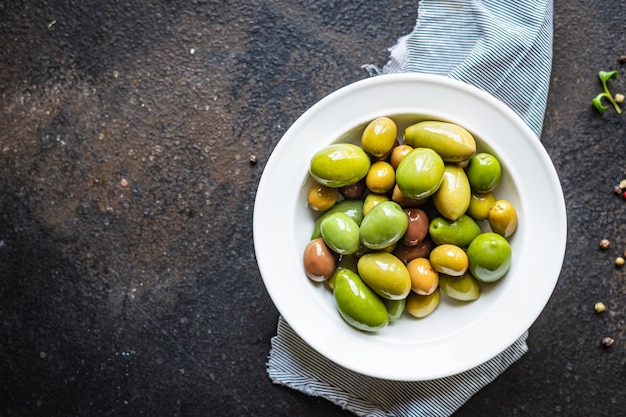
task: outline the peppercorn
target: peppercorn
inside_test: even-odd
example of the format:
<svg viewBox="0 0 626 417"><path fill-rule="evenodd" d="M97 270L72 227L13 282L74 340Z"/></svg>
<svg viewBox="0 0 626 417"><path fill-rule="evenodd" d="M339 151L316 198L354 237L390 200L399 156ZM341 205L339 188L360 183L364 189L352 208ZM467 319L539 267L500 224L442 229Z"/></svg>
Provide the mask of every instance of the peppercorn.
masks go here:
<svg viewBox="0 0 626 417"><path fill-rule="evenodd" d="M604 337L601 342L602 346L607 347L609 347L613 345L614 341L614 339L610 337Z"/></svg>
<svg viewBox="0 0 626 417"><path fill-rule="evenodd" d="M605 304L601 302L597 302L594 306L594 309L596 313L601 313L605 311L606 309L606 308Z"/></svg>
<svg viewBox="0 0 626 417"><path fill-rule="evenodd" d="M619 267L623 266L626 262L625 258L620 256L618 256L615 260L615 265Z"/></svg>
<svg viewBox="0 0 626 417"><path fill-rule="evenodd" d="M256 156L254 155L250 155L249 160L250 164L252 165L256 164L257 160Z"/></svg>
<svg viewBox="0 0 626 417"><path fill-rule="evenodd" d="M603 249L607 249L610 245L610 241L607 239L602 239L599 244L600 248Z"/></svg>

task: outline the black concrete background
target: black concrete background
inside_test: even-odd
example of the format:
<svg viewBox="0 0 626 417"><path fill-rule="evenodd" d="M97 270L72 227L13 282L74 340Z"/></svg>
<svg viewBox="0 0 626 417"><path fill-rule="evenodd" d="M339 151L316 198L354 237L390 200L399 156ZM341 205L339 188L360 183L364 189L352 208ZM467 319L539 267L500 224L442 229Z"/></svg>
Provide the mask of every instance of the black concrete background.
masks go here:
<svg viewBox="0 0 626 417"><path fill-rule="evenodd" d="M278 316L256 268L251 232L255 190L267 158L285 130L309 106L339 87L368 76L361 64L385 64L388 47L414 26L418 2L394 0L385 2L363 1L286 2L277 0L111 1L0 1L0 416L328 416L351 415L330 403L270 383L264 366ZM528 354L456 412L455 416L619 416L626 410L626 269L615 268L612 260L626 249L625 201L612 190L626 174L624 118L611 109L601 116L589 104L600 89L597 70L626 70L618 58L625 53L626 2L555 0L553 73L543 139L561 177L568 209L569 237L563 270L554 295L530 332ZM594 314L592 305L601 300L609 307L604 314ZM613 91L626 91L624 77L610 83ZM607 335L615 339L613 347L602 348L599 341ZM613 243L605 252L597 247L602 237ZM249 155L256 155L257 165L249 164Z"/></svg>

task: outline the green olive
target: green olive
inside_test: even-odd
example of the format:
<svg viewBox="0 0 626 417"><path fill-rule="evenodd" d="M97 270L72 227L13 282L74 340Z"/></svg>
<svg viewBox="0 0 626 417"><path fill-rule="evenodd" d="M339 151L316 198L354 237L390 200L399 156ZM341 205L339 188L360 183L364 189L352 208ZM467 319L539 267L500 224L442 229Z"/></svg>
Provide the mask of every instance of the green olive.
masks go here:
<svg viewBox="0 0 626 417"><path fill-rule="evenodd" d="M437 152L443 159L444 161L453 163L465 161L472 157L476 152L476 143L474 137L465 129L458 125L451 123L436 121L423 121L410 126L405 129L404 142L416 148L421 147L430 148Z"/></svg>
<svg viewBox="0 0 626 417"><path fill-rule="evenodd" d="M311 239L321 237L320 224L324 219L334 213L344 213L355 221L359 226L361 223L364 215L363 212L363 201L359 200L344 200L337 203L330 209L319 216L316 220L312 234Z"/></svg>
<svg viewBox="0 0 626 417"><path fill-rule="evenodd" d="M478 221L487 220L490 207L494 204L496 200L493 192L481 193L472 192L469 206L467 212L472 218Z"/></svg>
<svg viewBox="0 0 626 417"><path fill-rule="evenodd" d="M355 183L365 177L371 165L369 156L362 148L356 145L347 143L339 143L325 147L314 154L311 160L309 171L312 177L318 182L329 187L338 188Z"/></svg>
<svg viewBox="0 0 626 417"><path fill-rule="evenodd" d="M321 234L328 247L338 254L342 255L355 253L360 248L359 233L359 225L351 218L343 213L333 213L327 217L321 222L320 227Z"/></svg>
<svg viewBox="0 0 626 417"><path fill-rule="evenodd" d="M511 236L516 230L518 222L517 213L514 206L509 201L503 200L498 200L490 207L488 215L488 221L490 226L493 231L505 237L505 238Z"/></svg>
<svg viewBox="0 0 626 417"><path fill-rule="evenodd" d="M447 164L444 170L443 179L441 185L432 198L433 203L437 211L445 217L453 221L459 219L467 210L470 204L471 192L470 185L464 170L459 166L455 164Z"/></svg>
<svg viewBox="0 0 626 417"><path fill-rule="evenodd" d="M378 250L386 248L398 242L404 235L407 231L409 220L406 214L398 204L392 201L382 201L366 213L360 226L360 242L365 246L370 249Z"/></svg>
<svg viewBox="0 0 626 417"><path fill-rule="evenodd" d="M415 148L401 160L396 171L396 183L400 190L406 197L414 199L422 199L435 193L441 184L443 178L445 165L442 159L434 150L427 148Z"/></svg>
<svg viewBox="0 0 626 417"><path fill-rule="evenodd" d="M387 117L381 117L370 122L363 132L361 139L361 147L367 152L376 157L381 157L391 150L397 138L397 127L394 121Z"/></svg>
<svg viewBox="0 0 626 417"><path fill-rule="evenodd" d="M475 238L467 249L467 254L469 262L469 270L479 281L488 282L494 282L499 280L510 270L512 251L508 241L502 236L493 232L484 232Z"/></svg>
<svg viewBox="0 0 626 417"><path fill-rule="evenodd" d="M368 286L376 293L383 298L395 300L405 298L411 289L411 279L408 271L404 263L392 254L384 252L377 252L364 255L358 260L357 266L359 275Z"/></svg>
<svg viewBox="0 0 626 417"><path fill-rule="evenodd" d="M396 300L382 299L387 309L389 318L389 322L394 322L400 319L405 309L406 302L406 298L401 298L403 299Z"/></svg>
<svg viewBox="0 0 626 417"><path fill-rule="evenodd" d="M468 256L464 250L458 246L450 244L444 244L435 247L430 253L429 258L432 267L437 271L441 273L453 276L462 276L468 269L469 263Z"/></svg>
<svg viewBox="0 0 626 417"><path fill-rule="evenodd" d="M429 295L421 295L411 291L407 297L405 309L411 316L418 318L423 318L431 314L439 304L441 296L441 290L438 288Z"/></svg>
<svg viewBox="0 0 626 417"><path fill-rule="evenodd" d="M373 208L380 203L385 201L389 201L389 198L384 194L370 193L366 195L363 204L363 214L364 216Z"/></svg>
<svg viewBox="0 0 626 417"><path fill-rule="evenodd" d="M333 276L334 287L333 292L336 305L342 318L350 325L360 330L371 332L375 332L387 326L389 318L387 309L381 298L370 289L361 279L358 275L348 269L338 268Z"/></svg>
<svg viewBox="0 0 626 417"><path fill-rule="evenodd" d="M498 159L492 154L486 152L482 152L473 156L469 161L466 171L469 182L473 191L480 193L484 193L492 191L497 187L501 179L502 171L501 165Z"/></svg>
<svg viewBox="0 0 626 417"><path fill-rule="evenodd" d="M439 245L444 244L452 244L464 248L468 247L472 240L482 232L481 228L477 222L466 214L454 221L452 221L442 216L437 216L430 222L429 229L429 233L434 242Z"/></svg>
<svg viewBox="0 0 626 417"><path fill-rule="evenodd" d="M439 287L445 294L454 299L461 301L472 301L478 299L480 295L480 288L479 281L468 271L460 277L456 277L443 274L440 274L439 279Z"/></svg>

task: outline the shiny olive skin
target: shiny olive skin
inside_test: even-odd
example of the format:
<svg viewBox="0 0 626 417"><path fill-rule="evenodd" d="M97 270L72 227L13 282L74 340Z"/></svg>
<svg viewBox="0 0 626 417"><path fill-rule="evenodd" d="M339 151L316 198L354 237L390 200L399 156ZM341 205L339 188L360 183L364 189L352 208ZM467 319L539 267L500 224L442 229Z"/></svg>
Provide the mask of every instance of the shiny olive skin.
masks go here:
<svg viewBox="0 0 626 417"><path fill-rule="evenodd" d="M366 176L371 164L370 159L366 152L359 146L347 143L338 143L327 146L314 154L310 162L309 171L311 175L318 183L334 188L338 188L358 182Z"/></svg>
<svg viewBox="0 0 626 417"><path fill-rule="evenodd" d="M407 144L401 144L394 147L390 156L390 160L389 161L393 168L396 169L402 159L415 148Z"/></svg>
<svg viewBox="0 0 626 417"><path fill-rule="evenodd" d="M332 251L326 244L323 238L318 238L311 241L306 245L303 256L303 264L307 277L313 281L318 282L322 282L330 278L336 269L337 262L335 254Z"/></svg>
<svg viewBox="0 0 626 417"><path fill-rule="evenodd" d="M386 194L368 193L364 199L363 208L363 215L365 216L372 209L377 205L382 202L389 201L389 199Z"/></svg>
<svg viewBox="0 0 626 417"><path fill-rule="evenodd" d="M475 238L467 249L467 253L469 264L469 270L476 279L485 282L494 282L499 280L504 277L510 268L512 255L512 251L509 242L502 236L493 232L485 232Z"/></svg>
<svg viewBox="0 0 626 417"><path fill-rule="evenodd" d="M470 203L466 213L470 215L474 219L478 221L487 220L490 208L496 201L495 197L493 192L481 193L472 192L470 199Z"/></svg>
<svg viewBox="0 0 626 417"><path fill-rule="evenodd" d="M415 148L401 160L396 170L396 183L400 190L407 198L420 199L428 197L436 192L441 184L443 179L445 165L441 157L434 150L427 148Z"/></svg>
<svg viewBox="0 0 626 417"><path fill-rule="evenodd" d="M394 121L387 117L380 117L370 122L363 131L361 139L361 145L364 150L375 157L382 157L391 150L397 138L397 127Z"/></svg>
<svg viewBox="0 0 626 417"><path fill-rule="evenodd" d="M431 252L434 247L434 243L430 237L426 237L422 242L415 246L407 246L399 242L394 249L392 253L404 263L407 264L412 260L416 258L428 258Z"/></svg>
<svg viewBox="0 0 626 417"><path fill-rule="evenodd" d="M367 187L371 192L381 194L388 192L395 186L395 171L391 164L385 161L377 161L372 164L365 178L365 182Z"/></svg>
<svg viewBox="0 0 626 417"><path fill-rule="evenodd" d="M311 208L316 211L326 211L332 207L337 201L339 196L338 189L325 186L321 184L316 184L311 187L308 196L308 203Z"/></svg>
<svg viewBox="0 0 626 417"><path fill-rule="evenodd" d="M360 228L359 235L362 244L367 248L377 250L386 248L398 242L406 232L409 225L409 220L407 216L399 205L392 201L381 201L365 214Z"/></svg>
<svg viewBox="0 0 626 417"><path fill-rule="evenodd" d="M370 332L375 332L387 326L389 322L389 317L387 309L381 298L368 287L357 274L347 269L342 268L338 268L332 278L334 283L333 294L337 308L342 318L350 325L360 330Z"/></svg>
<svg viewBox="0 0 626 417"><path fill-rule="evenodd" d="M407 296L405 310L412 316L418 318L423 318L431 314L436 309L440 302L441 296L441 290L438 288L429 295L421 295L411 291L409 295Z"/></svg>
<svg viewBox="0 0 626 417"><path fill-rule="evenodd" d="M453 221L459 219L467 210L470 204L471 192L470 185L464 170L459 165L453 164L446 164L444 171L442 183L432 198L433 203L438 212L445 217Z"/></svg>
<svg viewBox="0 0 626 417"><path fill-rule="evenodd" d="M435 270L441 273L453 276L461 276L468 270L469 264L468 256L464 250L458 246L450 244L445 244L434 247L429 256L430 263Z"/></svg>
<svg viewBox="0 0 626 417"><path fill-rule="evenodd" d="M408 229L409 220L402 208L396 203L392 201L382 201L366 213L360 226L360 242L368 248L376 250L386 248L398 242L404 235Z"/></svg>
<svg viewBox="0 0 626 417"><path fill-rule="evenodd" d="M434 242L439 245L446 244L452 244L464 248L468 247L472 240L482 232L481 228L477 222L467 214L454 221L452 221L442 216L438 216L432 219L429 225L429 233Z"/></svg>
<svg viewBox="0 0 626 417"><path fill-rule="evenodd" d="M462 277L455 277L443 274L439 274L439 287L448 297L461 301L472 301L478 299L480 296L480 287L479 282L468 270Z"/></svg>
<svg viewBox="0 0 626 417"><path fill-rule="evenodd" d="M382 299L386 307L388 312L389 322L391 323L396 321L400 319L405 309L406 302L406 298L396 300Z"/></svg>
<svg viewBox="0 0 626 417"><path fill-rule="evenodd" d="M384 298L394 300L405 298L411 289L411 279L408 271L404 263L392 254L384 252L378 252L364 255L357 262L358 274L362 279L375 293Z"/></svg>
<svg viewBox="0 0 626 417"><path fill-rule="evenodd" d="M492 154L486 152L482 152L476 154L470 159L466 169L467 176L470 184L473 191L480 193L486 193L494 190L500 182L502 174L502 168L498 159Z"/></svg>
<svg viewBox="0 0 626 417"><path fill-rule="evenodd" d="M429 226L429 220L428 216L424 210L417 208L408 208L404 209L409 221L407 230L402 238L402 243L407 246L415 246L425 239L428 234Z"/></svg>
<svg viewBox="0 0 626 417"><path fill-rule="evenodd" d="M421 147L431 148L435 151L442 157L444 161L454 163L465 161L472 157L476 152L476 143L474 137L465 129L458 125L451 123L436 121L423 121L410 126L405 129L404 136L404 142L416 148Z"/></svg>
<svg viewBox="0 0 626 417"><path fill-rule="evenodd" d="M311 239L321 237L320 224L324 219L334 213L344 213L355 221L359 225L360 225L364 216L363 211L363 201L359 200L344 200L337 203L330 209L319 216L316 220L312 234Z"/></svg>
<svg viewBox="0 0 626 417"><path fill-rule="evenodd" d="M511 236L516 230L518 223L518 219L516 209L509 201L503 200L498 200L490 207L488 215L488 222L492 230L493 231L505 237L505 238Z"/></svg>
<svg viewBox="0 0 626 417"><path fill-rule="evenodd" d="M336 253L342 255L354 254L360 248L359 233L359 225L350 217L343 213L333 213L324 219L320 225L320 229L322 237L330 249Z"/></svg>
<svg viewBox="0 0 626 417"><path fill-rule="evenodd" d="M428 258L415 258L407 264L407 269L411 278L412 286L412 290L418 294L427 295L435 291L439 284L439 273L432 266Z"/></svg>
<svg viewBox="0 0 626 417"><path fill-rule="evenodd" d="M403 194L397 184L393 188L391 200L394 201L404 208L418 207L421 206L429 200L429 197L418 199L410 198Z"/></svg>
<svg viewBox="0 0 626 417"><path fill-rule="evenodd" d="M339 189L340 194L347 199L357 199L361 197L365 192L367 188L364 178L356 183L344 186Z"/></svg>

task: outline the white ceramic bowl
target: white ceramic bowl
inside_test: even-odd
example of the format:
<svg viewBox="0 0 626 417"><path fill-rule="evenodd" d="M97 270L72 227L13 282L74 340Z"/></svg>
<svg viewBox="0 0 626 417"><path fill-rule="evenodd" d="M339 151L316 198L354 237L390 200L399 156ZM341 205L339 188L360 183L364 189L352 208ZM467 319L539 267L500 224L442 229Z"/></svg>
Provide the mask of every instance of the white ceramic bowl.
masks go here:
<svg viewBox="0 0 626 417"><path fill-rule="evenodd" d="M551 296L560 273L566 245L566 214L563 194L557 174L547 153L538 139L521 119L500 101L472 86L440 76L417 74L394 74L365 79L340 89L321 100L297 119L280 140L268 161L259 184L254 209L254 242L258 266L268 292L279 312L300 337L314 349L335 363L356 372L378 378L409 381L434 379L463 372L489 360L514 343L537 319ZM499 157L504 169L502 181L496 191L496 197L510 200L518 210L519 227L510 240L513 253L511 269L503 279L491 285L483 285L480 299L470 303L453 302L446 296L432 314L422 319L415 319L405 314L400 320L373 334L358 331L346 324L337 311L331 291L326 286L309 281L303 270L303 251L310 238L316 214L307 207L307 192L312 182L308 173L310 159L316 151L334 142L360 143L360 132L367 123L379 116L392 116L397 122L400 137L408 124L427 119L444 120L459 124L475 135L478 149L493 152Z"/></svg>

